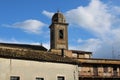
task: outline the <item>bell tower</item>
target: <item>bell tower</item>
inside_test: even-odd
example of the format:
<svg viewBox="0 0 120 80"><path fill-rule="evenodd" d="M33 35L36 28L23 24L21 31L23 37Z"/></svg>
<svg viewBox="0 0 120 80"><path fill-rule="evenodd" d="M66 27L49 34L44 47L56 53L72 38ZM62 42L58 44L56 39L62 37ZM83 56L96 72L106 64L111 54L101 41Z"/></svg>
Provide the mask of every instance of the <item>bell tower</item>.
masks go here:
<svg viewBox="0 0 120 80"><path fill-rule="evenodd" d="M55 49L56 50L63 49L68 50L68 27L67 29L68 23L66 23L66 20L64 16L61 12L58 11L58 12L53 15L52 18L52 22L50 26L49 25L50 31L50 49Z"/></svg>

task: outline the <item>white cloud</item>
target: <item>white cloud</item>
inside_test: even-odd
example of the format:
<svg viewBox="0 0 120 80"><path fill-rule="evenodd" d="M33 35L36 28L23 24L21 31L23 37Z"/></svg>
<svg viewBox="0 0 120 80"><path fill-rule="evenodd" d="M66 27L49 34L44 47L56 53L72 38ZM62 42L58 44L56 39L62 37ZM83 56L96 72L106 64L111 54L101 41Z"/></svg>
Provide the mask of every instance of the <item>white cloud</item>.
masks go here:
<svg viewBox="0 0 120 80"><path fill-rule="evenodd" d="M119 12L120 14L120 7L118 6L113 6L115 7L111 6L111 10L110 10L112 14L120 15Z"/></svg>
<svg viewBox="0 0 120 80"><path fill-rule="evenodd" d="M92 0L89 5L85 7L81 6L75 9L73 9L69 11L66 12L66 16L69 23L70 21L70 23L79 25L79 26L92 31L97 32L97 34L101 35L101 36L105 33L109 31L109 28L111 24L111 20L113 17L110 13L109 15L107 8L108 8L107 5L104 4L98 0Z"/></svg>
<svg viewBox="0 0 120 80"><path fill-rule="evenodd" d="M85 40L82 40L80 37L77 42L80 43L81 43Z"/></svg>
<svg viewBox="0 0 120 80"><path fill-rule="evenodd" d="M33 33L37 34L43 31L41 30L43 26L47 25L42 22L37 20L29 19L30 20L26 20L22 22L17 22L13 24L9 25L2 25L5 26L15 28L23 29L25 32L29 33Z"/></svg>
<svg viewBox="0 0 120 80"><path fill-rule="evenodd" d="M112 47L116 48L115 49L114 54L115 57L114 58L117 58L118 55L120 55L120 50L119 52L120 44L120 40L119 42L120 36L119 37L120 31L120 19L118 13L119 15L120 7L118 6L110 6L104 3L103 3L99 0L91 0L91 1L88 6L82 7L84 6L79 6L78 8L70 10L65 13L68 21L69 22L72 24L77 24L78 26L83 28L92 33L94 33L92 34L97 37L94 39L95 38L85 40L79 39L77 40L79 45L80 46L71 46L70 48L91 51L93 52L93 56L95 57L104 58L113 58L113 52Z"/></svg>
<svg viewBox="0 0 120 80"><path fill-rule="evenodd" d="M86 40L78 39L78 44L80 45L76 46L77 45L73 46L70 46L70 49L76 49L74 50L78 49L86 51L90 51L93 52L100 48L101 47L100 43L101 45L101 41L98 39L91 38Z"/></svg>
<svg viewBox="0 0 120 80"><path fill-rule="evenodd" d="M53 12L49 12L45 10L41 13L43 14L50 18L52 18L52 17L54 13Z"/></svg>
<svg viewBox="0 0 120 80"><path fill-rule="evenodd" d="M84 40L84 45L79 47L81 48L80 49L88 51L93 51L91 52L97 51L95 50L101 47L101 45L100 47L101 41L98 39L91 38L87 40Z"/></svg>

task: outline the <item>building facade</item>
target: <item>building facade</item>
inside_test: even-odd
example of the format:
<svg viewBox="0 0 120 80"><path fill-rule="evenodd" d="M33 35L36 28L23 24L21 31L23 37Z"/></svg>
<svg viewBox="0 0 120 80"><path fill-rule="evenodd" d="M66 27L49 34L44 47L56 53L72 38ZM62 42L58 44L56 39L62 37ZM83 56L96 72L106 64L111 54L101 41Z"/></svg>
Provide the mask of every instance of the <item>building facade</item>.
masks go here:
<svg viewBox="0 0 120 80"><path fill-rule="evenodd" d="M91 59L86 59L78 58L80 59L76 59L79 60L81 63L81 65L79 65L79 80L119 80L120 78L120 60L105 59L97 59L89 58Z"/></svg>
<svg viewBox="0 0 120 80"><path fill-rule="evenodd" d="M78 80L77 77L78 79L77 66L71 65L71 64L55 63L48 62L34 61L26 60L12 59L0 58L0 79L3 80ZM17 78L18 79L13 79L13 78Z"/></svg>
<svg viewBox="0 0 120 80"><path fill-rule="evenodd" d="M78 62L67 57L64 57L53 54L49 52L43 51L39 51L20 48L16 47L17 48L10 47L12 46L7 47L2 45L1 47L0 45L0 80L78 80L78 66L77 64ZM15 47L15 44L14 45Z"/></svg>

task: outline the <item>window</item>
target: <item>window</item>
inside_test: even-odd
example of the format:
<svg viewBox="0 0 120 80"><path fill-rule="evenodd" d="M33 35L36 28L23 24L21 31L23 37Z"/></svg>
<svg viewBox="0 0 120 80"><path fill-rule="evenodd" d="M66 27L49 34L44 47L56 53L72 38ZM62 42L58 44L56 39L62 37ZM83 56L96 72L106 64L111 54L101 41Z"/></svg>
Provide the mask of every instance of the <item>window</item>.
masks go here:
<svg viewBox="0 0 120 80"><path fill-rule="evenodd" d="M64 38L63 30L59 30L59 38L62 39Z"/></svg>
<svg viewBox="0 0 120 80"><path fill-rule="evenodd" d="M37 77L36 80L44 80L44 78L41 78Z"/></svg>
<svg viewBox="0 0 120 80"><path fill-rule="evenodd" d="M117 71L117 67L113 67L113 71Z"/></svg>
<svg viewBox="0 0 120 80"><path fill-rule="evenodd" d="M113 68L113 76L118 76L117 69L117 67L115 65Z"/></svg>
<svg viewBox="0 0 120 80"><path fill-rule="evenodd" d="M56 80L64 80L66 79L62 76L58 76L58 79Z"/></svg>
<svg viewBox="0 0 120 80"><path fill-rule="evenodd" d="M16 76L12 76L11 75L10 80L20 80L20 77Z"/></svg>
<svg viewBox="0 0 120 80"><path fill-rule="evenodd" d="M94 76L98 76L98 67L97 66L93 66L93 70Z"/></svg>
<svg viewBox="0 0 120 80"><path fill-rule="evenodd" d="M108 71L108 67L103 67L104 73L107 73Z"/></svg>

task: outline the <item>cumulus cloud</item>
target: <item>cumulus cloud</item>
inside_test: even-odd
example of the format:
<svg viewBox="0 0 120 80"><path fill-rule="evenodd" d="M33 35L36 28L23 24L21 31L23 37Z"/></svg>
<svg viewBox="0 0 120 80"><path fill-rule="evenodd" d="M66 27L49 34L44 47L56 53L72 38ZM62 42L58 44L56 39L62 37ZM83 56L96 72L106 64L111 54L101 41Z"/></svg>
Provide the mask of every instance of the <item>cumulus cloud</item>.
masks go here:
<svg viewBox="0 0 120 80"><path fill-rule="evenodd" d="M66 16L68 20L70 23L79 25L79 26L89 30L91 30L95 32L100 35L104 34L109 31L109 27L111 26L111 20L113 17L110 13L109 15L107 8L108 8L107 5L104 4L98 0L92 0L89 5L85 7L81 6L75 9L73 9L69 11L66 12ZM73 15L74 13L74 17Z"/></svg>
<svg viewBox="0 0 120 80"><path fill-rule="evenodd" d="M43 26L47 25L42 22L37 20L29 19L30 20L26 20L22 22L17 22L13 24L9 25L2 25L5 26L14 28L18 28L23 30L28 33L33 33L37 34L41 32L43 30L41 30Z"/></svg>
<svg viewBox="0 0 120 80"><path fill-rule="evenodd" d="M104 3L103 3L99 0L91 0L91 1L88 6L82 7L84 6L79 6L78 8L70 10L65 13L67 17L69 23L70 22L72 24L77 24L78 26L83 28L87 30L93 34L96 38L84 40L80 39L78 39L78 43L80 45L76 47L83 50L86 50L93 51L93 55L94 57L105 58L116 58L119 54L120 56L120 50L119 52L120 44L120 40L119 42L120 36L119 37L120 31L120 20L118 15L119 13L119 6L110 6ZM116 57L112 57L113 53ZM83 43L84 41L84 44L80 44L81 42ZM114 54L113 51L113 49L114 50ZM114 47L114 49L113 48L111 47ZM74 13L74 17L73 15ZM114 12L115 11L117 12Z"/></svg>
<svg viewBox="0 0 120 80"><path fill-rule="evenodd" d="M52 17L54 13L53 12L49 12L45 10L41 13L43 14L50 18L52 18Z"/></svg>

